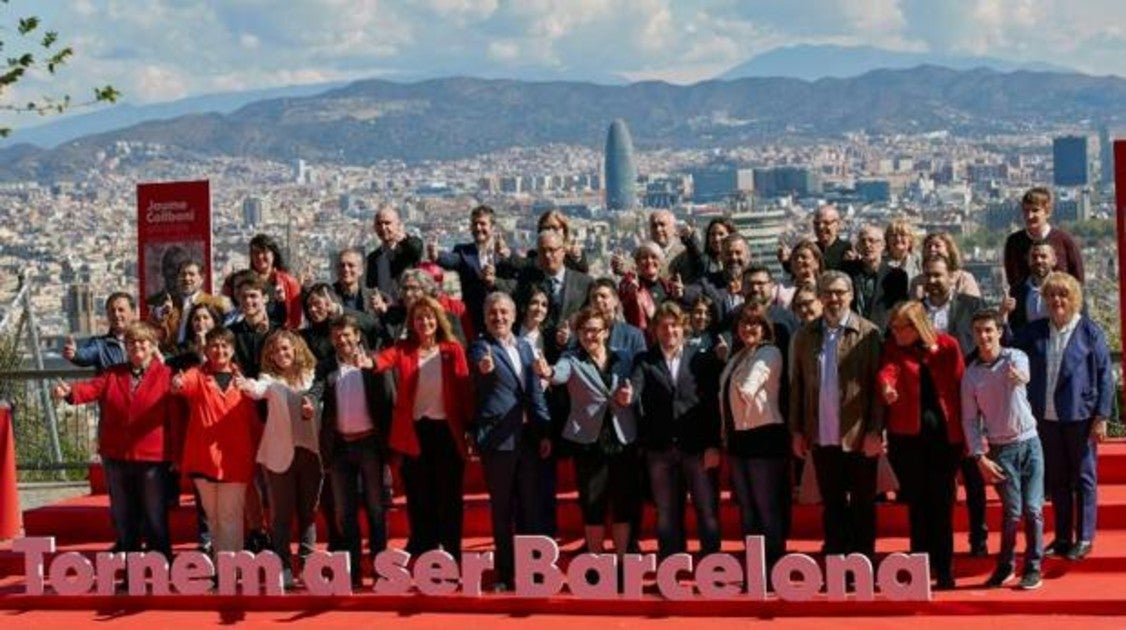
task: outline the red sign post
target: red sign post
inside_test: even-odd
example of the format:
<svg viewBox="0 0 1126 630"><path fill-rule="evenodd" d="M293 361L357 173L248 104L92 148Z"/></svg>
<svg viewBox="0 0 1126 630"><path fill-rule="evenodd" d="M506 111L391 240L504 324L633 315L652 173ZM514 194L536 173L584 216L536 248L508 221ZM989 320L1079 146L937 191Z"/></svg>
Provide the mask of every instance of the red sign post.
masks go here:
<svg viewBox="0 0 1126 630"><path fill-rule="evenodd" d="M176 279L180 265L190 260L200 264L204 282L203 290L211 292L211 204L209 180L198 181L138 184L137 189L138 282L142 317L147 317L149 309L164 302L167 296L177 296Z"/></svg>
<svg viewBox="0 0 1126 630"><path fill-rule="evenodd" d="M1123 284L1126 279L1126 140L1116 140L1114 143L1113 160L1114 158L1117 235L1120 324L1120 330L1126 339L1126 289ZM1126 374L1126 351L1122 355L1124 374Z"/></svg>

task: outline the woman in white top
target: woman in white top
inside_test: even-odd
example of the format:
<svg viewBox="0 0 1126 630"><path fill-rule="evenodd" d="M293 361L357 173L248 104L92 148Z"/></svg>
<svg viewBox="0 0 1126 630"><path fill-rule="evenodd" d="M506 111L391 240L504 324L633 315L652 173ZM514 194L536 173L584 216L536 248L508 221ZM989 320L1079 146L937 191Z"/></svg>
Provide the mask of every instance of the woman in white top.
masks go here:
<svg viewBox="0 0 1126 630"><path fill-rule="evenodd" d="M527 302L523 309L523 318L515 332L518 337L527 341L536 352L537 356L542 355L543 349L542 327L550 309L550 299L543 287L537 285L533 285L527 296Z"/></svg>
<svg viewBox="0 0 1126 630"><path fill-rule="evenodd" d="M265 340L261 358L262 370L259 379L237 379L237 386L253 398L267 402L267 419L256 460L264 468L272 511L271 530L273 550L281 557L286 588L293 586L290 550L294 519L298 523L300 561L316 550L315 514L323 477L318 445L318 426L309 390L312 386L316 360L301 337L285 329L278 329Z"/></svg>
<svg viewBox="0 0 1126 630"><path fill-rule="evenodd" d="M786 530L790 505L789 448L790 436L779 407L783 368L782 354L774 344L773 327L757 305L748 304L743 307L735 323L735 333L743 346L726 365L720 379L721 435L732 480L732 485L740 511L743 535L764 535L767 564L771 565L785 553Z"/></svg>

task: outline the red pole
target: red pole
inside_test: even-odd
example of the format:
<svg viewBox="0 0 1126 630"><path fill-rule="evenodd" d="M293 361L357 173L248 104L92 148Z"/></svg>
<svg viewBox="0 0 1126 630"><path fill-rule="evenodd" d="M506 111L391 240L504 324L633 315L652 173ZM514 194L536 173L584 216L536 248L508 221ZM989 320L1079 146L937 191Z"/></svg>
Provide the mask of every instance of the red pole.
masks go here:
<svg viewBox="0 0 1126 630"><path fill-rule="evenodd" d="M1113 154L1115 173L1115 187L1118 259L1119 305L1120 311L1120 339L1126 337L1126 281L1126 140L1115 140ZM1122 352L1123 374L1126 375L1126 352Z"/></svg>

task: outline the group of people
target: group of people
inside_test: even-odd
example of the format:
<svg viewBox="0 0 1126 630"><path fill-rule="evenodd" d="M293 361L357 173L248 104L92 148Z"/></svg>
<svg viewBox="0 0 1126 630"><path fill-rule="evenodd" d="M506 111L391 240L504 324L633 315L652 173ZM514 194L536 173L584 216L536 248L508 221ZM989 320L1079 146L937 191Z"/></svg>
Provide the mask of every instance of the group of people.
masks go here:
<svg viewBox="0 0 1126 630"><path fill-rule="evenodd" d="M289 274L276 241L262 234L250 241L250 268L227 279L222 296L203 293L201 261L181 264L176 292L140 322L132 297L118 292L107 299L108 334L64 347L67 359L98 368L92 380L55 388L59 399L100 403L99 451L106 471L118 551L171 551L167 511L177 474L191 478L197 495L202 542L215 552L267 547L283 558L288 586L296 581L291 546L296 533L299 560L314 548L316 510L324 511L329 549L348 551L355 583L364 577L360 513L366 514L371 556L387 547L386 511L394 477L405 491L411 555L437 548L461 556L465 461L479 456L490 498L497 590L512 588L514 534L557 534L557 472L560 459L573 464L588 551L623 553L637 548L642 510L654 504L659 556L688 551L684 514L691 497L701 553L720 550L720 473L725 470L739 510L742 535L763 535L768 564L785 554L797 473L812 474L823 504L824 552L875 554L878 460L887 454L910 514L910 551L930 553L936 588L953 588L953 508L959 471L966 489L972 554L986 555L985 485L996 484L1004 511L999 562L987 585L1000 587L1014 575L1016 535L1023 517L1027 541L1020 586L1038 587L1045 553L1080 560L1090 553L1095 538L1096 442L1105 437L1113 389L1105 335L1083 312L1081 255L1072 237L1050 223L1051 193L1034 187L1023 198L1026 228L1008 237L1004 257L1009 294L993 308L986 305L950 234L930 233L919 244L908 223L859 227L854 243L842 238L841 215L830 205L813 212L813 237L777 252L788 279L776 279L726 217L713 219L701 236L663 209L650 215L649 236L628 259L614 256L611 277L595 278L565 216L555 210L540 216L535 251L514 253L496 236L494 211L482 205L469 212L470 241L445 252L407 233L393 207L380 208L373 224L380 245L370 253L349 249L338 254L335 281L302 286ZM1046 492L1055 504L1055 541L1044 546L1042 504ZM459 276L460 299L441 291L446 271Z"/></svg>

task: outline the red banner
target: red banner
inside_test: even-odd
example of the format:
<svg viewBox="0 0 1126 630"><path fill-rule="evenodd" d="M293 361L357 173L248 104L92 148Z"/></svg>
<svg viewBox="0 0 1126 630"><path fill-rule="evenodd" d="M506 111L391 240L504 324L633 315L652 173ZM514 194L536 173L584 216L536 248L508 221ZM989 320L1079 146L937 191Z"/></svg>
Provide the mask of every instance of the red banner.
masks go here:
<svg viewBox="0 0 1126 630"><path fill-rule="evenodd" d="M167 295L177 295L176 282L179 268L187 261L200 263L205 291L211 292L211 202L209 180L198 181L138 184L137 188L138 282L142 317L147 317L150 307L162 303Z"/></svg>

